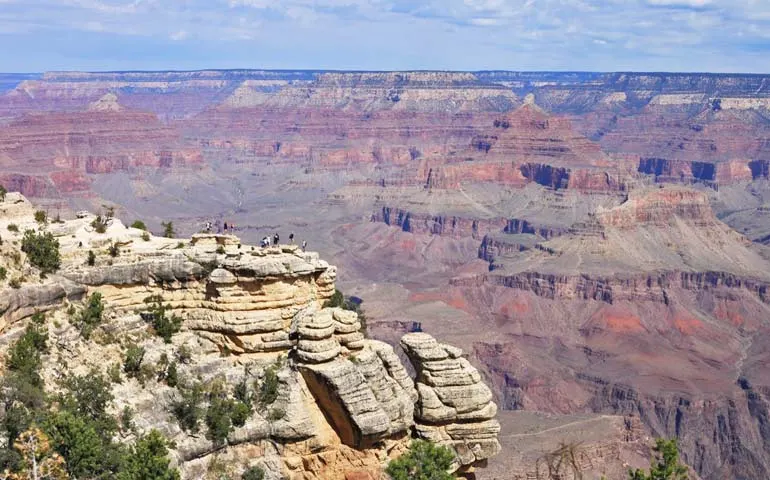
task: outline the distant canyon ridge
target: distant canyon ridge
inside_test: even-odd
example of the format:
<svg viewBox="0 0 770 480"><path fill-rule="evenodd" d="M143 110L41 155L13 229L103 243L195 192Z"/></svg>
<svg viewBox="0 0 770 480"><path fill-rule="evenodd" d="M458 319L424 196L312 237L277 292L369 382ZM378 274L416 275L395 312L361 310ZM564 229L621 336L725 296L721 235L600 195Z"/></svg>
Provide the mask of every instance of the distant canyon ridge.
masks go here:
<svg viewBox="0 0 770 480"><path fill-rule="evenodd" d="M113 207L125 223L141 217L152 229L169 220L185 235L200 230L207 222L235 224L239 235L252 242L278 231L285 241L290 232L340 268L339 287L362 300L372 336L394 343L403 333L420 329L464 349L490 386L502 411L501 453L478 478L529 478L538 465L536 440L584 442L584 471L607 471L629 436L678 437L685 461L704 479L770 477L770 249L770 76L714 74L522 72L364 72L215 70L190 72L56 72L26 75L0 74L0 183L42 204L52 216ZM576 438L570 424L584 426L587 418L611 418L604 431ZM548 415L539 423L521 415Z"/></svg>

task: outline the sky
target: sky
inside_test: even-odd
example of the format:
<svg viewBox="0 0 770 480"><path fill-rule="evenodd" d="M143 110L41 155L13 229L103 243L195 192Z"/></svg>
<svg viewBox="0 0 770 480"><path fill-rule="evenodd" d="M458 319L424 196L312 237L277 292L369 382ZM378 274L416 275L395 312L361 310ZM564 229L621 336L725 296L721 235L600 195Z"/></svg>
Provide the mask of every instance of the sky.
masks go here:
<svg viewBox="0 0 770 480"><path fill-rule="evenodd" d="M246 68L364 70L517 70L741 72L767 74L770 70L770 0L256 0L0 0L0 72L37 72L57 70L176 70Z"/></svg>

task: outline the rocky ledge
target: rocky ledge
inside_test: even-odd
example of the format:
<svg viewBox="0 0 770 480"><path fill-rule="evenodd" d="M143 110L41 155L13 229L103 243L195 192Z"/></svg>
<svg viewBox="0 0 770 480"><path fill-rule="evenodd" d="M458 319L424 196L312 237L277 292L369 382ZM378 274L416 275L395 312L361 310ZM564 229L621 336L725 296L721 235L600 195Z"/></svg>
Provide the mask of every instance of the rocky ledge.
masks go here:
<svg viewBox="0 0 770 480"><path fill-rule="evenodd" d="M117 412L130 407L135 413L136 431L123 440L156 428L175 443L171 455L183 478L207 478L217 465L225 464L231 476L258 464L270 478L309 479L379 478L386 463L405 451L411 438L424 438L450 447L456 455L452 470L464 476L499 452L497 413L490 390L459 349L441 344L427 334L409 334L401 341L418 376L413 381L391 345L364 337L357 313L328 306L335 289L336 269L315 254L290 245L258 249L241 243L237 236L198 234L189 239L159 238L111 219L100 229L94 216L53 223L35 222L33 206L17 193L0 202L0 229L3 233L1 264L7 275L0 283L0 348L6 349L35 312L45 310L52 350L44 355L43 377L49 389L64 375L97 372L120 377L114 370L123 363L128 348L143 348L143 363L150 370L174 358L180 385L256 385L274 378L275 390L265 402L265 394L242 426L235 426L223 441L182 428L171 412L184 391L152 376L128 376L111 386ZM61 269L43 277L19 248L24 230L51 232L60 245ZM166 342L153 335L147 312L152 298L167 306L167 314L181 319L181 329ZM85 339L79 330L76 312L82 310L82 301L99 292L105 306L104 321Z"/></svg>

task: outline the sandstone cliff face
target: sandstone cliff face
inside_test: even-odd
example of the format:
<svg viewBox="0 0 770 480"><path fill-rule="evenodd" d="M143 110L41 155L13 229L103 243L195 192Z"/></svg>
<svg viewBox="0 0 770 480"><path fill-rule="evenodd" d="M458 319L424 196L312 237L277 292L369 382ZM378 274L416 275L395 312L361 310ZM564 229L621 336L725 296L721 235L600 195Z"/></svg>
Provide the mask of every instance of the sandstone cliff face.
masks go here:
<svg viewBox="0 0 770 480"><path fill-rule="evenodd" d="M417 435L448 446L457 454L454 471L471 472L501 450L496 438L500 430L491 393L459 349L441 345L428 335L405 340L415 368L422 373L415 384L390 344L364 338L356 312L323 306L335 291L336 269L314 254L290 245L260 249L245 245L235 236L196 234L190 240L142 238L143 231L123 227L116 219L102 235L93 231L89 217L49 226L62 245L63 269L43 280L34 280L36 271L23 262L7 266L14 277L21 272L26 279L19 290L0 283L1 336L13 335L35 311L47 311L54 345L50 357L60 360L44 364L44 377L51 380L65 370L79 372L95 368L100 371L122 360L122 342L134 342L146 350L144 362L150 365L164 355L173 359L182 347L193 354L179 365L180 381L224 382L230 384L258 382L270 369L277 374L278 386L273 404L256 410L243 425L230 433L223 447L204 437L183 432L169 413L170 404L178 395L175 389L153 380L146 384L130 378L112 388L118 411L126 405L136 411L139 432L157 427L176 443L172 455L184 478L203 478L216 462L229 463L234 475L248 465L261 464L271 478L312 479L343 479L356 472L378 478L387 461L406 450L414 427ZM140 312L146 309L146 297L158 294L183 321L183 328L168 345L147 334L147 326ZM86 341L67 320L66 307L95 292L101 293L109 319ZM32 206L17 194L10 194L6 202L0 202L0 228L14 222L22 228L33 228ZM115 257L106 255L105 248L117 243L120 253ZM86 252L97 252L95 266L86 265ZM2 265L13 256L4 251ZM431 414L437 401L445 406ZM426 357L428 349L442 354ZM7 240L1 248L14 249Z"/></svg>

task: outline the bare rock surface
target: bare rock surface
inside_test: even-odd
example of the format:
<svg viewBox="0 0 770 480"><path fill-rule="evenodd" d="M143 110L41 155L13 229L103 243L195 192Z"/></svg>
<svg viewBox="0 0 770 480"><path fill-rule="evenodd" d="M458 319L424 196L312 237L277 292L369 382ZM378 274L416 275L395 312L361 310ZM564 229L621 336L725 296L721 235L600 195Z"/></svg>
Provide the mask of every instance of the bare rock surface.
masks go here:
<svg viewBox="0 0 770 480"><path fill-rule="evenodd" d="M501 449L497 437L501 430L499 422L495 420L497 409L490 390L481 380L479 373L462 355L462 351L454 347L443 345L426 333L411 333L402 337L401 344L417 373L417 390L419 397L416 410L416 431L420 437L452 447L457 453L458 468L469 471L479 464L486 464L486 460L498 454Z"/></svg>

